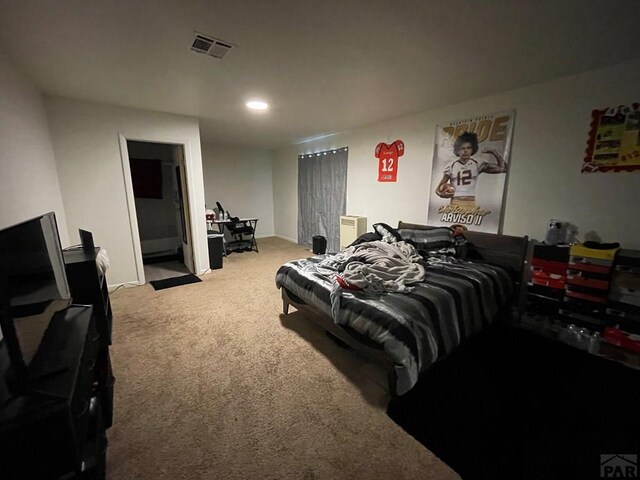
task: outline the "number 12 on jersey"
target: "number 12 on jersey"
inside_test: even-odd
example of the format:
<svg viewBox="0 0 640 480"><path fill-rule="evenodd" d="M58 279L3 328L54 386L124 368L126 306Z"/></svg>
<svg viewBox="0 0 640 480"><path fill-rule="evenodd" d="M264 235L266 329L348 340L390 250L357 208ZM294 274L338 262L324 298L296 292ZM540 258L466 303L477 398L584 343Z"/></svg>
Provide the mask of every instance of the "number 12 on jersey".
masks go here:
<svg viewBox="0 0 640 480"><path fill-rule="evenodd" d="M376 146L375 153L376 158L378 158L378 182L396 182L397 180L398 158L404 154L404 144L401 140L397 140L389 145L385 143L380 143Z"/></svg>

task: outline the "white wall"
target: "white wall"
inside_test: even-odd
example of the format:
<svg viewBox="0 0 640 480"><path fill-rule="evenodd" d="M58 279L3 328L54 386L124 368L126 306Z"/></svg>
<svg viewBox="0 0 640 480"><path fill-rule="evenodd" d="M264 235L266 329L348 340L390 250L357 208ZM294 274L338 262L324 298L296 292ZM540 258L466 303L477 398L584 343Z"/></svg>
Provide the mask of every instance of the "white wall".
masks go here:
<svg viewBox="0 0 640 480"><path fill-rule="evenodd" d="M298 242L297 227L298 204L297 185L298 180L297 173L297 155L308 149L308 145L296 145L277 150L273 165L273 187L274 231L275 235L296 243ZM347 191L347 209L349 205L349 191ZM318 147L319 150L336 147ZM350 157L348 163L352 162Z"/></svg>
<svg viewBox="0 0 640 480"><path fill-rule="evenodd" d="M197 273L203 273L208 267L208 250L206 240L206 224L204 214L204 193L202 179L202 166L198 119L189 117L124 108L49 96L46 101L63 198L65 203L69 232L75 232L80 226L93 232L95 243L107 249L111 262L111 267L108 276L110 285L137 281L136 260L134 254L134 233L130 227L119 141L119 133L129 140L174 143L186 143L186 168L190 186L189 195L191 220L195 228L194 248Z"/></svg>
<svg viewBox="0 0 640 480"><path fill-rule="evenodd" d="M0 203L3 207L0 211L0 228L8 226L51 211L55 211L61 239L63 246L69 245L66 217L59 185L58 176L43 98L27 78L13 66L11 60L4 54L0 52Z"/></svg>
<svg viewBox="0 0 640 480"><path fill-rule="evenodd" d="M206 204L208 208L215 209L217 201L235 217L257 217L259 220L257 224L256 237L274 236L274 214L273 207L274 201L272 165L273 161L273 152L269 150L204 144L202 148Z"/></svg>
<svg viewBox="0 0 640 480"><path fill-rule="evenodd" d="M435 126L453 120L510 109L516 109L514 134L507 182L508 186L503 233L544 239L548 219L555 218L570 221L578 226L580 239L586 232L594 231L605 241L619 241L627 248L640 248L640 224L637 209L640 204L640 172L608 174L581 174L580 169L586 146L592 110L640 101L640 60L557 80L393 120L280 149L274 162L274 205L276 234L291 239L297 239L297 155L345 146L349 147L347 194L347 213L367 216L369 225L381 221L394 226L400 220L426 224ZM405 155L399 158L398 183L378 183L374 148L380 142L391 142L401 138L405 144Z"/></svg>

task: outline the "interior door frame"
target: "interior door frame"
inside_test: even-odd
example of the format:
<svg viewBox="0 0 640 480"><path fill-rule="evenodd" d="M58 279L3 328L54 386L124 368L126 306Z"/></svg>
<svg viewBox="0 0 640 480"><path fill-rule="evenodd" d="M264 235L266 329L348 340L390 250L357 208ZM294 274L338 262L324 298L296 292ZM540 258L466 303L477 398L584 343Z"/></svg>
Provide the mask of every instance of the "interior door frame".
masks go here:
<svg viewBox="0 0 640 480"><path fill-rule="evenodd" d="M189 197L192 191L191 170L188 166L192 158L190 141L185 139L157 138L142 138L118 133L118 138L120 149L127 207L129 215L129 221L131 229L131 237L134 253L138 284L142 285L146 283L136 208L132 182L127 141L133 141L174 145L181 146L183 153L181 166L185 174L184 178L187 188L186 196L185 207L187 211L183 213L188 221L186 231L191 247L191 262L195 274L199 273L196 252L200 251L198 237L194 231L194 224L191 211L189 207L192 203Z"/></svg>

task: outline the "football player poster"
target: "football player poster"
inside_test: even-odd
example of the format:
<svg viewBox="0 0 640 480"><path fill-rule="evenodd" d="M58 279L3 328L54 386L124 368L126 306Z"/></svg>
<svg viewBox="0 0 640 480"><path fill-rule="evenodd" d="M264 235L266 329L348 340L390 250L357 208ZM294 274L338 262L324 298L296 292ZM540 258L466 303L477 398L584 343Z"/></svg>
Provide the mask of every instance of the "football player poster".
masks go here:
<svg viewBox="0 0 640 480"><path fill-rule="evenodd" d="M501 225L502 206L507 174L509 167L509 156L515 111L505 111L452 122L447 125L436 127L435 142L427 221L428 225L441 226L464 225L468 230L493 233L498 233Z"/></svg>

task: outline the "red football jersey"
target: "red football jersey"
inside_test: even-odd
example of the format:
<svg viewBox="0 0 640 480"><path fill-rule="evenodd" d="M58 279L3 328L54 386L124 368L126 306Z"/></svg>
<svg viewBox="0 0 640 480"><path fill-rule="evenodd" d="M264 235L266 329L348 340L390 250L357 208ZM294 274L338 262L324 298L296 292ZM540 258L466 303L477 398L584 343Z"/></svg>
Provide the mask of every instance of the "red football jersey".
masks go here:
<svg viewBox="0 0 640 480"><path fill-rule="evenodd" d="M389 145L381 142L376 146L375 155L379 160L378 171L378 182L396 182L397 178L398 158L404 154L404 144L402 140L397 140Z"/></svg>

